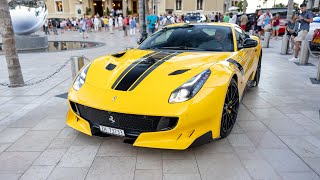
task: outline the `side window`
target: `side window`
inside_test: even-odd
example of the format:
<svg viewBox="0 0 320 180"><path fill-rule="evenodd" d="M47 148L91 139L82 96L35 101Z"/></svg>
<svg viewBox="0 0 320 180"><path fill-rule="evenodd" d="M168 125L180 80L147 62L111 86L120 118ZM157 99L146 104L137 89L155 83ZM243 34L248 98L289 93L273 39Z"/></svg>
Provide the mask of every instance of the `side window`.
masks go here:
<svg viewBox="0 0 320 180"><path fill-rule="evenodd" d="M154 46L161 44L166 43L168 39L173 31L173 29L171 30L166 31L168 32L163 33L151 42L151 45Z"/></svg>
<svg viewBox="0 0 320 180"><path fill-rule="evenodd" d="M235 32L237 41L237 45L238 49L239 49L243 48L243 44L245 39L246 39L246 36L242 30L243 29L241 29L237 27L235 27Z"/></svg>

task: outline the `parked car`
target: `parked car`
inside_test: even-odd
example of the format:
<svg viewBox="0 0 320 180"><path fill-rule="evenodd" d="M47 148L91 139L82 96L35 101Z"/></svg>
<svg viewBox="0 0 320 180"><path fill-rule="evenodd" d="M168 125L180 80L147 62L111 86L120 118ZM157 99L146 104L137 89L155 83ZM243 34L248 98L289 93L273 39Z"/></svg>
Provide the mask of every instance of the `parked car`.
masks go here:
<svg viewBox="0 0 320 180"><path fill-rule="evenodd" d="M200 13L187 13L185 18L185 22L188 23L196 22L198 23L202 21L202 18Z"/></svg>
<svg viewBox="0 0 320 180"><path fill-rule="evenodd" d="M319 52L320 48L320 17L315 17L314 19L313 17L313 21L310 25L310 30L306 38L307 40L311 41L310 44L310 49L313 50L318 50Z"/></svg>

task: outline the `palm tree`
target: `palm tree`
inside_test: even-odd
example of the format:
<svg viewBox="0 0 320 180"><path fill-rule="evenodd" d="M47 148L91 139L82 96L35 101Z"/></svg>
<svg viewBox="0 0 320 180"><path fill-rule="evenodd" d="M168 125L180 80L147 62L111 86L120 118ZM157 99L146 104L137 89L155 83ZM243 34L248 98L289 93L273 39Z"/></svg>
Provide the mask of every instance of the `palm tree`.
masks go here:
<svg viewBox="0 0 320 180"><path fill-rule="evenodd" d="M293 14L293 4L294 4L293 0L288 0L288 4L287 15L287 19L291 19L291 18Z"/></svg>
<svg viewBox="0 0 320 180"><path fill-rule="evenodd" d="M1 31L3 44L3 51L4 51L8 69L9 79L11 87L17 87L15 86L20 85L24 84L23 76L21 70L18 54L16 49L16 45L14 33L10 14L9 10L8 1L6 0L1 0L0 3L0 26L2 27Z"/></svg>

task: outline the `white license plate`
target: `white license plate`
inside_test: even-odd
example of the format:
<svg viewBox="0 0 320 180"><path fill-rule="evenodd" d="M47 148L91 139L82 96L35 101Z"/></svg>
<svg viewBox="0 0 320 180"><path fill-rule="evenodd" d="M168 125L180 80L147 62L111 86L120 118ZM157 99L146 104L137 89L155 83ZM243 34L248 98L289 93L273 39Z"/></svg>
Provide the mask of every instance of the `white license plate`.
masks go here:
<svg viewBox="0 0 320 180"><path fill-rule="evenodd" d="M120 136L125 136L124 131L125 130L114 128L108 127L100 125L99 128L100 126L100 131L111 135Z"/></svg>

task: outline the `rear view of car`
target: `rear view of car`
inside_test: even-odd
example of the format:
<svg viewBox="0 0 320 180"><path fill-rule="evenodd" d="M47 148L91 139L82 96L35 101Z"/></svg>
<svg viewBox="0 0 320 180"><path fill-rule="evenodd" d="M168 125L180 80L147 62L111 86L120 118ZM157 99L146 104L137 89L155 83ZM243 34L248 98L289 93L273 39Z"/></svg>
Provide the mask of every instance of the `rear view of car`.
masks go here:
<svg viewBox="0 0 320 180"><path fill-rule="evenodd" d="M197 23L201 22L201 17L200 13L187 13L185 19L186 23L192 23L197 22Z"/></svg>

